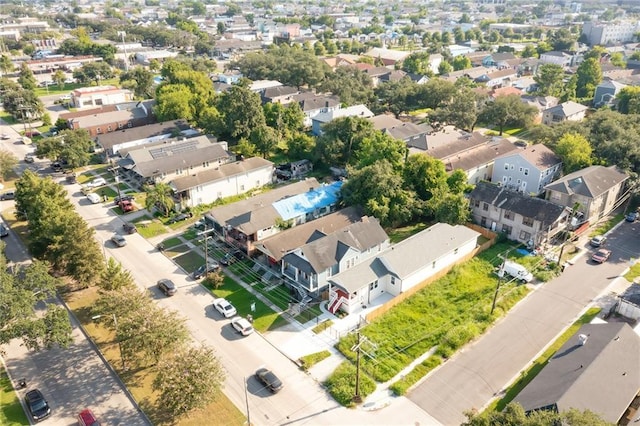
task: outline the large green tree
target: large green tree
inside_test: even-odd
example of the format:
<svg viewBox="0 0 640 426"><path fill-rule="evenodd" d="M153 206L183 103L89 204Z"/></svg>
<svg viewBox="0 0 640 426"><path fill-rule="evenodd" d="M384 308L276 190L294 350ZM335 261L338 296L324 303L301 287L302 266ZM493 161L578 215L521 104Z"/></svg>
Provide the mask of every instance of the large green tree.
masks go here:
<svg viewBox="0 0 640 426"><path fill-rule="evenodd" d="M555 146L555 153L562 159L565 173L566 174L576 171L591 165L592 163L592 157L591 159L592 149L590 143L584 136L576 133L566 133L560 138Z"/></svg>
<svg viewBox="0 0 640 426"><path fill-rule="evenodd" d="M149 71L142 67L138 66L133 68L128 71L121 74L119 80L122 87L133 91L136 97L140 99L147 99L153 97L154 92L153 87L153 74Z"/></svg>
<svg viewBox="0 0 640 426"><path fill-rule="evenodd" d="M61 306L46 302L55 297L58 281L49 274L47 265L37 260L14 275L7 270L7 261L3 254L4 250L0 250L0 316L0 345L9 343L14 338L21 339L24 345L31 350L39 350L43 348L61 347L66 348L72 341L71 334L72 330L70 321L66 310Z"/></svg>
<svg viewBox="0 0 640 426"><path fill-rule="evenodd" d="M63 130L57 135L43 139L37 144L36 155L43 158L48 158L52 160L58 160L63 159L68 163L70 167L75 168L88 165L91 159L91 150L94 144L88 131L84 129L78 129L74 130Z"/></svg>
<svg viewBox="0 0 640 426"><path fill-rule="evenodd" d="M26 61L21 64L18 78L17 82L23 89L28 90L33 90L36 88L37 84L36 80L31 70L28 66Z"/></svg>
<svg viewBox="0 0 640 426"><path fill-rule="evenodd" d="M3 149L0 149L0 177L3 181L8 179L13 173L15 168L18 164L18 158L12 153Z"/></svg>
<svg viewBox="0 0 640 426"><path fill-rule="evenodd" d="M266 127L266 121L259 94L252 91L249 87L248 82L242 82L239 84L235 84L227 91L222 94L219 98L218 109L221 114L224 127L223 134L231 137L235 139L248 138L254 130Z"/></svg>
<svg viewBox="0 0 640 426"><path fill-rule="evenodd" d="M197 347L180 350L172 356L162 359L158 366L158 373L153 383L153 388L160 392L160 398L167 403L162 405L174 416L182 415L198 408L203 408L215 400L219 394L225 376L223 368L211 348Z"/></svg>
<svg viewBox="0 0 640 426"><path fill-rule="evenodd" d="M330 92L338 96L342 103L349 105L364 103L365 104L371 104L375 98L373 88L372 81L370 77L355 67L351 67L339 66L333 73L327 74L325 79L321 84L319 90L323 92Z"/></svg>
<svg viewBox="0 0 640 426"><path fill-rule="evenodd" d="M505 126L515 126L526 127L532 122L537 110L535 107L525 104L518 95L508 95L504 96L500 96L492 102L487 103L481 115L482 119L487 122L498 126L500 135L502 135Z"/></svg>
<svg viewBox="0 0 640 426"><path fill-rule="evenodd" d="M542 96L552 96L559 97L563 94L564 78L564 70L561 65L553 64L544 64L539 67L534 79L538 87L537 92Z"/></svg>
<svg viewBox="0 0 640 426"><path fill-rule="evenodd" d="M594 94L596 86L602 82L602 70L599 62L594 58L590 58L583 61L579 66L576 73L577 77L577 96L580 98L592 98Z"/></svg>
<svg viewBox="0 0 640 426"><path fill-rule="evenodd" d="M415 193L404 188L402 176L394 170L393 165L384 159L360 169L350 171L349 178L343 186L341 190L344 201L347 205L356 205L363 206L366 214L371 215L379 219L382 226L395 226L409 222L414 217L416 210L416 200Z"/></svg>
<svg viewBox="0 0 640 426"><path fill-rule="evenodd" d="M2 76L9 73L14 70L14 65L10 58L6 55L1 55L0 58L0 72Z"/></svg>
<svg viewBox="0 0 640 426"><path fill-rule="evenodd" d="M318 159L328 166L344 166L351 163L355 151L358 150L363 140L373 135L375 131L372 124L369 120L359 117L341 117L326 124L323 128L323 134L316 140L316 155Z"/></svg>
<svg viewBox="0 0 640 426"><path fill-rule="evenodd" d="M618 102L617 105L617 110L624 114L640 114L640 86L629 86L624 88L617 94L616 98Z"/></svg>

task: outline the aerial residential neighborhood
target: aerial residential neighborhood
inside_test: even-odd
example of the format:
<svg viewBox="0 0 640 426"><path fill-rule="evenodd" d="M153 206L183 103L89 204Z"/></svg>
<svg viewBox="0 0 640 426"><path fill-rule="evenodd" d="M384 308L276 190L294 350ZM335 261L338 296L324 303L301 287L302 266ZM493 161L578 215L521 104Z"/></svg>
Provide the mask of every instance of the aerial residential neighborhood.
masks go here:
<svg viewBox="0 0 640 426"><path fill-rule="evenodd" d="M0 6L0 264L1 425L246 425L632 425L640 419L640 4L634 0L543 1L509 0L299 2L80 1L5 1Z"/></svg>

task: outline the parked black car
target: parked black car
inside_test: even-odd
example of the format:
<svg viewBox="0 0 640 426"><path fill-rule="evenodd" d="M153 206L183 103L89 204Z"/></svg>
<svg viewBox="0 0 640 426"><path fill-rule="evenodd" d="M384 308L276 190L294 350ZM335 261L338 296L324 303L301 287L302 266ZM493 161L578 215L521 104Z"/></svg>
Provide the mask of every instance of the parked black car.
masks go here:
<svg viewBox="0 0 640 426"><path fill-rule="evenodd" d="M123 225L123 230L129 234L133 234L137 232L137 229L135 225L131 223L126 223L124 224Z"/></svg>
<svg viewBox="0 0 640 426"><path fill-rule="evenodd" d="M9 235L9 229L4 223L0 223L0 237L5 237Z"/></svg>
<svg viewBox="0 0 640 426"><path fill-rule="evenodd" d="M256 371L255 375L257 379L269 389L272 393L276 393L280 391L283 387L283 383L273 372L266 368L261 368Z"/></svg>
<svg viewBox="0 0 640 426"><path fill-rule="evenodd" d="M216 262L214 261L210 261L205 265L203 265L195 270L192 275L195 280L200 279L200 278L205 276L209 273L212 273L220 269L220 265Z"/></svg>
<svg viewBox="0 0 640 426"><path fill-rule="evenodd" d="M171 224L186 220L194 215L191 214L193 213L181 213L169 219L167 223L170 224Z"/></svg>
<svg viewBox="0 0 640 426"><path fill-rule="evenodd" d="M236 249L232 252L228 253L220 260L220 264L224 266L228 266L234 263L239 260L242 260L244 255L243 254L241 250Z"/></svg>
<svg viewBox="0 0 640 426"><path fill-rule="evenodd" d="M47 417L51 414L51 411L47 401L42 394L38 389L34 389L27 392L25 396L25 402L32 417L35 421L39 421Z"/></svg>
<svg viewBox="0 0 640 426"><path fill-rule="evenodd" d="M158 288L167 296L171 296L175 295L177 291L177 287L176 286L171 280L167 279L162 279L157 282L157 284Z"/></svg>

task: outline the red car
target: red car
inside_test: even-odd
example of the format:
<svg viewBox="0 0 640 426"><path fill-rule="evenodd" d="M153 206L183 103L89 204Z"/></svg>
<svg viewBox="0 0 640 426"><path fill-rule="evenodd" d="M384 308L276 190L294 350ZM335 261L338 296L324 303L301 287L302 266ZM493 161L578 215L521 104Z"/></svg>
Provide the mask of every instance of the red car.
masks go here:
<svg viewBox="0 0 640 426"><path fill-rule="evenodd" d="M608 260L611 254L611 251L607 249L600 248L593 254L591 258L593 262L599 263L603 263Z"/></svg>
<svg viewBox="0 0 640 426"><path fill-rule="evenodd" d="M130 212L134 210L134 207L131 201L129 200L121 200L118 204L120 208L121 208L123 212Z"/></svg>

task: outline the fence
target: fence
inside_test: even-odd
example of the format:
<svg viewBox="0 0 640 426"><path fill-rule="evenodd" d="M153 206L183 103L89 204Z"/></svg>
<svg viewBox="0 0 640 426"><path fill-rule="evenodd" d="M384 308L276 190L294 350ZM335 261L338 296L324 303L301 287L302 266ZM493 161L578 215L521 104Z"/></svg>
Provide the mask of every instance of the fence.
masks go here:
<svg viewBox="0 0 640 426"><path fill-rule="evenodd" d="M495 244L497 240L497 234L489 230L473 224L467 224L468 227L480 233L489 240L478 246L471 252L448 267L429 277L420 283L395 297L368 314L365 319L370 322L384 314L392 308L405 300L432 283L449 273L452 268L469 260L481 252L487 249Z"/></svg>

